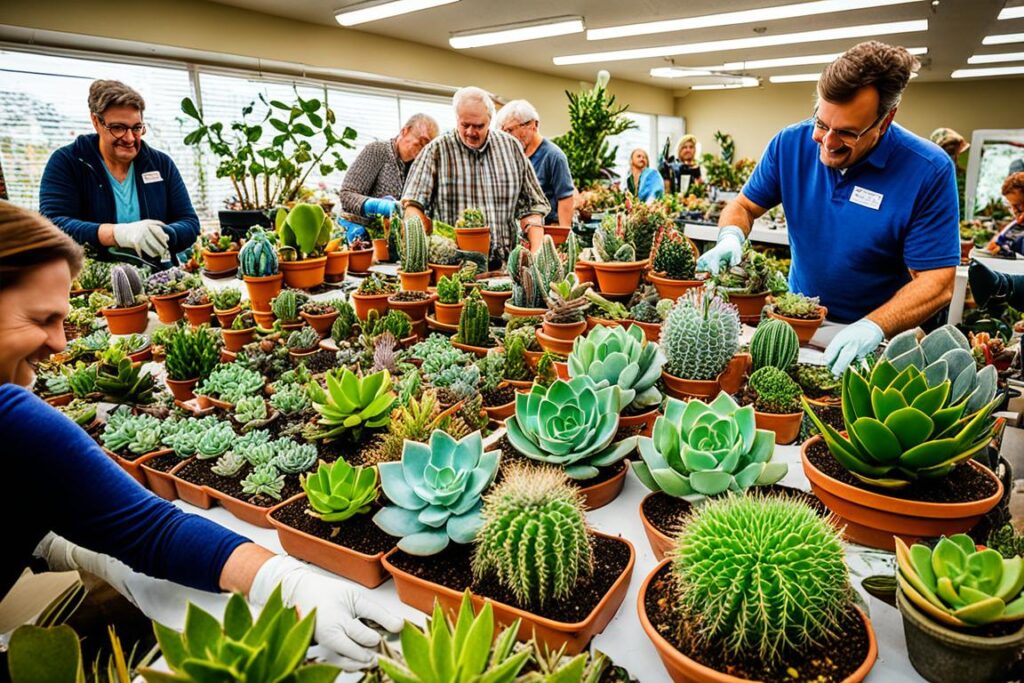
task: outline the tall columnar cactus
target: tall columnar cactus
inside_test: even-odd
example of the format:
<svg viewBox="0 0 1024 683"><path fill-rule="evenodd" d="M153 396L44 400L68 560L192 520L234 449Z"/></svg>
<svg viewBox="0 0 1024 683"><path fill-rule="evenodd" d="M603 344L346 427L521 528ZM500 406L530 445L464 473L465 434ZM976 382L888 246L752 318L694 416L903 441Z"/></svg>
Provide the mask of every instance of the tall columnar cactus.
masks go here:
<svg viewBox="0 0 1024 683"><path fill-rule="evenodd" d="M537 307L545 307L544 299L552 284L563 280L566 272L551 236L546 235L543 240L541 248L533 258L533 280L538 292L540 302Z"/></svg>
<svg viewBox="0 0 1024 683"><path fill-rule="evenodd" d="M403 225L404 235L404 249L402 253L402 270L406 273L421 273L427 270L428 243L426 234L421 220L414 216L405 220Z"/></svg>
<svg viewBox="0 0 1024 683"><path fill-rule="evenodd" d="M566 242L566 273L573 272L579 259L580 248L578 239L574 231L570 229Z"/></svg>
<svg viewBox="0 0 1024 683"><path fill-rule="evenodd" d="M752 364L755 371L764 367L774 367L787 372L796 361L799 351L799 341L795 331L787 322L773 318L769 318L760 322L750 342L750 351L752 358Z"/></svg>
<svg viewBox="0 0 1024 683"><path fill-rule="evenodd" d="M264 277L277 274L279 269L279 263L277 253L272 242L262 228L257 227L252 229L247 240L239 252L240 269L243 276L254 277Z"/></svg>
<svg viewBox="0 0 1024 683"><path fill-rule="evenodd" d="M541 308L545 307L544 298L544 293L548 290L540 288L533 258L528 250L520 244L511 250L508 260L509 275L512 280L512 292L511 303L516 306L527 308Z"/></svg>
<svg viewBox="0 0 1024 683"><path fill-rule="evenodd" d="M140 297L143 293L143 284L137 271L133 266L125 264L116 266L111 270L111 286L116 308L128 308L138 305Z"/></svg>
<svg viewBox="0 0 1024 683"><path fill-rule="evenodd" d="M582 496L578 489L569 485L563 473L556 469L519 467L509 471L504 480L485 497L482 513L484 523L479 533L472 564L476 581L494 572L501 584L511 590L521 603L542 605L549 600L568 597L581 577L590 575L593 570L593 554L585 519Z"/></svg>
<svg viewBox="0 0 1024 683"><path fill-rule="evenodd" d="M462 343L470 346L485 347L490 344L490 319L489 310L485 302L483 302L478 292L474 290L471 296L467 297L458 323L458 340Z"/></svg>
<svg viewBox="0 0 1024 683"><path fill-rule="evenodd" d="M271 302L271 310L279 321L287 323L294 322L299 320L299 303L297 293L293 290L289 289L285 289L278 294Z"/></svg>
<svg viewBox="0 0 1024 683"><path fill-rule="evenodd" d="M739 347L740 322L737 309L714 294L692 288L677 300L663 326L661 337L661 347L667 359L666 370L671 374L681 378L697 380L712 380L723 371Z"/></svg>

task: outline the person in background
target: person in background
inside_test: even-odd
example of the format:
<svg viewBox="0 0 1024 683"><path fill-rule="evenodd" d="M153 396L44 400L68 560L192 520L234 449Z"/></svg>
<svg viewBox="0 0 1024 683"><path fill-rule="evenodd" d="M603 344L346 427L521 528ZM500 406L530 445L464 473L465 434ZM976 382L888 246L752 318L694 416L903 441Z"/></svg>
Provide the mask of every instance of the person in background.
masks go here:
<svg viewBox="0 0 1024 683"><path fill-rule="evenodd" d="M951 301L956 266L960 263L959 218L954 169L948 154L893 122L902 94L920 63L904 49L872 41L855 45L826 67L817 83L817 105L809 119L781 130L771 141L741 193L722 210L717 245L698 258L698 269L717 273L723 264L737 265L753 220L781 202L785 210L792 257L789 290L818 298L829 311L829 321L845 324L826 347L823 361L839 376L851 362L874 351L884 338L926 322Z"/></svg>
<svg viewBox="0 0 1024 683"><path fill-rule="evenodd" d="M403 621L367 598L364 592L343 581L322 574L293 558L279 555L205 518L184 512L148 491L107 457L88 433L27 389L34 383L36 365L67 346L62 322L68 313L71 282L82 266L83 249L42 216L0 200L0 442L4 443L4 476L0 478L0 497L4 518L14 521L5 531L5 551L0 562L0 598L7 593L35 553L57 571L86 568L115 586L164 579L207 592L233 591L245 594L253 605L263 605L280 583L284 601L307 615L316 608L315 640L340 656L339 664L351 669L373 664L380 636L359 620L368 618L397 633ZM163 598L177 601L176 612L183 617L185 604L181 591L164 591Z"/></svg>
<svg viewBox="0 0 1024 683"><path fill-rule="evenodd" d="M490 94L480 88L469 86L456 91L452 100L456 118L456 128L434 139L413 162L402 196L405 217L417 216L428 225L427 217L454 225L466 208L481 209L491 230L489 267L494 270L505 267L508 254L517 243L528 238L531 248L539 248L543 237L543 218L551 211L533 169L515 138L501 130L490 130L495 110Z"/></svg>
<svg viewBox="0 0 1024 683"><path fill-rule="evenodd" d="M690 178L688 187L696 181L701 179L702 175L702 170L696 159L696 150L697 140L695 135L687 134L681 137L677 145L677 156L680 166L679 172L681 176L687 176ZM680 191L684 191L680 182Z"/></svg>
<svg viewBox="0 0 1024 683"><path fill-rule="evenodd" d="M438 135L439 129L437 122L427 114L417 113L409 118L396 137L367 144L346 171L339 195L342 210L355 215L369 218L377 215L388 216L401 210L396 198L401 196L410 167L425 146Z"/></svg>
<svg viewBox="0 0 1024 683"><path fill-rule="evenodd" d="M191 248L199 234L200 224L179 171L169 156L150 147L141 139L147 130L144 118L145 102L139 93L119 81L97 80L90 85L88 103L95 134L81 135L72 143L55 151L47 163L40 184L40 211L78 243L95 247L100 254L113 247L131 250L157 267L173 255Z"/></svg>
<svg viewBox="0 0 1024 683"><path fill-rule="evenodd" d="M1016 172L1005 179L1001 188L1001 192L1010 211L1012 219L1007 225L994 236L991 242L1019 254L1024 254L1024 172Z"/></svg>
<svg viewBox="0 0 1024 683"><path fill-rule="evenodd" d="M642 202L649 203L664 196L664 182L659 172L655 169L651 168L648 153L643 148L636 148L630 154L630 168L626 176L626 190L635 196Z"/></svg>
<svg viewBox="0 0 1024 683"><path fill-rule="evenodd" d="M574 186L566 155L557 145L539 133L539 115L536 110L528 101L520 99L508 102L496 113L495 126L516 138L522 146L525 155L530 160L551 210L545 218L545 223L549 225L571 226L574 212Z"/></svg>
<svg viewBox="0 0 1024 683"><path fill-rule="evenodd" d="M929 139L943 149L953 162L955 167L957 191L959 202L960 217L964 219L965 188L966 178L966 169L960 165L959 160L961 154L969 149L970 145L959 133L950 128L939 128L932 132Z"/></svg>

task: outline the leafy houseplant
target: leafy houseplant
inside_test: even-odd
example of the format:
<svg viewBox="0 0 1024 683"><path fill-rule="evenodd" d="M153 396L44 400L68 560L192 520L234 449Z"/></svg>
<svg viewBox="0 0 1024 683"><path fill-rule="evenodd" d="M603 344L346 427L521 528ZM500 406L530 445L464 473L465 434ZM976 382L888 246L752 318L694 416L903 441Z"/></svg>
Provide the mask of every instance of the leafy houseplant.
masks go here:
<svg viewBox="0 0 1024 683"><path fill-rule="evenodd" d="M734 192L740 191L754 169L755 161L748 159L735 160L735 144L731 135L716 130L714 138L720 147L721 156L717 157L709 153L703 155L701 159L701 166L705 168L707 184L714 187L719 191Z"/></svg>

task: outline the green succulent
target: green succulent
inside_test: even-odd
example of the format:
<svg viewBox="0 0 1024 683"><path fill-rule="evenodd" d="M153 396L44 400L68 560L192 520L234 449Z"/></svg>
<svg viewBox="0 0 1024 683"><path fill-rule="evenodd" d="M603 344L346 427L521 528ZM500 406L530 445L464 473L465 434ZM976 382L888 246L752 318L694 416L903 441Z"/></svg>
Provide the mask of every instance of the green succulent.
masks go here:
<svg viewBox="0 0 1024 683"><path fill-rule="evenodd" d="M520 467L511 471L485 498L482 511L483 525L478 535L472 565L476 582L491 573L496 574L499 583L509 589L522 604L543 604L552 599L563 599L570 595L580 578L593 572L593 553L586 523L583 499L579 489L568 484L563 473L557 469Z"/></svg>
<svg viewBox="0 0 1024 683"><path fill-rule="evenodd" d="M798 364L795 370L795 377L804 394L812 398L817 398L838 394L841 388L842 382L841 378L836 377L827 366L804 364Z"/></svg>
<svg viewBox="0 0 1024 683"><path fill-rule="evenodd" d="M360 378L346 368L328 370L325 374L327 392L316 382L309 383L309 393L314 408L319 414L318 430L314 436L319 439L329 439L350 431L357 439L363 428L375 428L387 425L396 396L392 388L391 375L386 369Z"/></svg>
<svg viewBox="0 0 1024 683"><path fill-rule="evenodd" d="M679 378L699 380L713 380L724 370L739 347L740 321L736 307L728 304L716 294L697 289L690 289L676 301L663 325L660 341L661 348L667 359L665 370Z"/></svg>
<svg viewBox="0 0 1024 683"><path fill-rule="evenodd" d="M281 500L285 479L284 475L279 473L276 467L272 464L262 464L255 467L241 482L242 493L254 496L265 496L277 500Z"/></svg>
<svg viewBox="0 0 1024 683"><path fill-rule="evenodd" d="M235 451L227 451L220 456L215 464L210 468L213 473L225 477L235 477L247 463L247 459Z"/></svg>
<svg viewBox="0 0 1024 683"><path fill-rule="evenodd" d="M36 390L38 393L40 385L45 389L45 395L56 396L63 394L70 393L70 388L67 375L62 367L57 367L51 372L44 373L40 372L36 378Z"/></svg>
<svg viewBox="0 0 1024 683"><path fill-rule="evenodd" d="M663 398L656 385L661 376L661 369L666 360L657 343L647 341L642 329L635 325L628 328L597 325L587 335L575 338L573 349L568 358L568 371L570 378L587 375L600 386L617 385L621 391L621 400L631 407L641 409L659 405Z"/></svg>
<svg viewBox="0 0 1024 683"><path fill-rule="evenodd" d="M274 442L275 454L270 462L281 472L285 474L297 474L308 471L317 461L317 448L312 444L300 444L289 439L280 439Z"/></svg>
<svg viewBox="0 0 1024 683"><path fill-rule="evenodd" d="M195 455L199 441L205 432L218 424L218 419L210 415L200 419L191 417L178 421L164 421L163 444L174 450L177 457L184 459Z"/></svg>
<svg viewBox="0 0 1024 683"><path fill-rule="evenodd" d="M86 258L82 268L75 280L78 289L94 290L106 288L109 284L110 280L110 273L113 263L108 261L101 261L90 258Z"/></svg>
<svg viewBox="0 0 1024 683"><path fill-rule="evenodd" d="M162 434L160 420L148 414L132 415L126 406L122 406L108 416L108 420L100 437L101 441L106 448L114 452L129 452L136 455L140 455L160 449Z"/></svg>
<svg viewBox="0 0 1024 683"><path fill-rule="evenodd" d="M463 300L463 292L464 286L461 280L456 277L450 277L446 275L441 277L437 284L437 290L438 302L444 304L456 304Z"/></svg>
<svg viewBox="0 0 1024 683"><path fill-rule="evenodd" d="M765 366L753 372L749 377L748 386L756 392L755 409L760 412L776 414L790 414L800 412L801 387L785 372L775 367Z"/></svg>
<svg viewBox="0 0 1024 683"><path fill-rule="evenodd" d="M137 368L123 351L114 346L101 353L96 376L96 388L107 402L119 404L147 404L152 402L155 385L155 378L150 372L142 370L141 364Z"/></svg>
<svg viewBox="0 0 1024 683"><path fill-rule="evenodd" d="M786 371L797 361L799 350L799 340L795 331L787 322L774 318L769 318L760 322L755 331L750 343L750 351L754 370L769 366Z"/></svg>
<svg viewBox="0 0 1024 683"><path fill-rule="evenodd" d="M484 451L480 432L474 432L458 441L441 430L434 430L428 444L405 441L401 462L386 462L378 465L382 490L392 503L376 513L373 519L377 526L390 535L401 537L397 545L405 552L416 555L433 555L443 550L452 541L463 544L472 542L483 522L481 515L481 494L493 481L497 473L500 451Z"/></svg>
<svg viewBox="0 0 1024 683"><path fill-rule="evenodd" d="M356 324L357 320L354 309L350 303L343 302L335 305L339 314L332 325L331 332L331 337L334 341L339 343L348 339L351 337L353 328Z"/></svg>
<svg viewBox="0 0 1024 683"><path fill-rule="evenodd" d="M97 392L97 378L98 366L95 364L86 364L79 360L75 365L73 369L68 368L65 370L67 378L68 387L75 398L85 398Z"/></svg>
<svg viewBox="0 0 1024 683"><path fill-rule="evenodd" d="M379 667L391 680L403 683L514 683L520 670L525 666L531 654L527 648L513 653L520 620L516 620L495 639L493 609L489 602L485 603L479 614L475 616L468 589L464 594L456 622L452 624L439 602L435 601L432 617L422 629L407 620L400 635L404 662L388 657L380 658Z"/></svg>
<svg viewBox="0 0 1024 683"><path fill-rule="evenodd" d="M267 464L276 454L276 447L271 438L270 432L264 429L253 429L236 438L230 450L244 457L251 465Z"/></svg>
<svg viewBox="0 0 1024 683"><path fill-rule="evenodd" d="M1005 559L995 550L990 548L979 550L972 539L966 534L957 534L947 538L943 536L933 548L919 543L909 547L896 536L897 580L905 595L929 616L947 625L959 628L970 628L994 623L1024 620L1024 558L1017 556Z"/></svg>
<svg viewBox="0 0 1024 683"><path fill-rule="evenodd" d="M233 406L233 415L236 420L243 425L248 425L249 423L266 420L268 416L267 405L261 396L246 396L239 399Z"/></svg>
<svg viewBox="0 0 1024 683"><path fill-rule="evenodd" d="M315 329L307 326L300 329L292 331L287 337L286 344L290 351L301 352L305 352L315 348L319 342L320 338Z"/></svg>
<svg viewBox="0 0 1024 683"><path fill-rule="evenodd" d="M241 291L236 287L225 287L225 288L213 290L209 295L214 305L215 310L226 311L231 309L240 304L241 300Z"/></svg>
<svg viewBox="0 0 1024 683"><path fill-rule="evenodd" d="M341 458L331 464L321 462L316 472L300 477L300 481L314 515L325 522L332 523L342 522L354 516L364 514L369 511L377 497L378 481L377 469L373 467L354 467Z"/></svg>
<svg viewBox="0 0 1024 683"><path fill-rule="evenodd" d="M278 387L274 394L270 398L271 407L276 410L287 416L297 415L303 412L309 408L311 404L305 386L296 384L288 384Z"/></svg>
<svg viewBox="0 0 1024 683"><path fill-rule="evenodd" d="M195 328L185 324L178 324L164 346L166 371L169 379L180 381L207 377L218 364L220 353L218 336L206 325Z"/></svg>
<svg viewBox="0 0 1024 683"><path fill-rule="evenodd" d="M456 243L452 240L438 234L431 234L429 237L429 263L437 265L454 265L459 262Z"/></svg>
<svg viewBox="0 0 1024 683"><path fill-rule="evenodd" d="M300 202L290 210L279 208L275 217L275 226L281 246L279 252L283 260L301 260L321 255L330 239L332 220L320 205Z"/></svg>
<svg viewBox="0 0 1024 683"><path fill-rule="evenodd" d="M656 419L652 437L639 437L639 451L642 461L632 463L633 471L647 488L696 502L708 496L717 496L728 491L741 492L752 486L774 484L788 472L787 464L771 462L775 445L773 432L756 429L753 406L739 407L728 394L722 393L708 405L698 400L682 401L672 398L667 399L663 415Z"/></svg>
<svg viewBox="0 0 1024 683"><path fill-rule="evenodd" d="M900 489L919 479L944 477L959 463L972 457L986 447L992 437L993 423L990 416L997 403L997 399L973 413L967 411L968 399L951 403L951 383L947 378L931 387L924 373L911 364L900 371L888 360L881 359L868 371L852 366L844 372L842 387L842 411L848 438L823 422L804 399L805 411L822 435L832 455L855 477L866 484L888 489Z"/></svg>
<svg viewBox="0 0 1024 683"><path fill-rule="evenodd" d="M67 404L57 409L78 425L84 427L90 424L96 419L97 411L97 407L95 403L91 403L84 400L76 398Z"/></svg>
<svg viewBox="0 0 1024 683"><path fill-rule="evenodd" d="M687 240L684 236L673 230L665 234L655 248L652 266L653 270L658 273L664 273L664 277L675 280L695 280L696 260Z"/></svg>
<svg viewBox="0 0 1024 683"><path fill-rule="evenodd" d="M196 389L197 394L213 397L233 404L244 397L262 393L264 385L264 376L259 372L248 368L236 362L217 365L205 379L200 382Z"/></svg>
<svg viewBox="0 0 1024 683"><path fill-rule="evenodd" d="M300 321L299 310L301 306L309 297L292 289L284 289L275 297L270 302L271 310L279 322L284 323L294 323Z"/></svg>
<svg viewBox="0 0 1024 683"><path fill-rule="evenodd" d="M205 431L196 444L196 457L200 459L209 459L218 457L230 449L236 438L236 434L229 423L219 421L214 425Z"/></svg>
<svg viewBox="0 0 1024 683"><path fill-rule="evenodd" d="M774 298L774 309L776 314L786 317L801 319L811 319L819 317L820 303L819 297L808 297L798 293L786 292Z"/></svg>
<svg viewBox="0 0 1024 683"><path fill-rule="evenodd" d="M631 437L613 444L618 429L619 412L624 405L619 385L600 387L590 377L580 376L567 381L559 379L546 388L535 384L529 393L516 394L515 414L506 421L507 437L512 446L526 457L564 468L567 475L575 479L587 479L597 476L599 467L607 467L620 461L636 446L636 439Z"/></svg>

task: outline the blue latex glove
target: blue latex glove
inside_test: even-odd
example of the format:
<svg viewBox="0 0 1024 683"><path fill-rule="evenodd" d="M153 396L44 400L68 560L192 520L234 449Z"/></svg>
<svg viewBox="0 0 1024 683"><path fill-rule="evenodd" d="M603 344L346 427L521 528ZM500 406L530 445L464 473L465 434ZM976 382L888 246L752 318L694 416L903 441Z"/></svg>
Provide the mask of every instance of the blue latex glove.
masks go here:
<svg viewBox="0 0 1024 683"><path fill-rule="evenodd" d="M346 229L346 240L348 244L351 244L358 239L369 239L366 227L357 223L340 218L338 218L337 223Z"/></svg>
<svg viewBox="0 0 1024 683"><path fill-rule="evenodd" d="M737 265L741 259L743 247L747 237L739 227L730 225L722 227L719 231L716 246L706 252L699 257L696 267L696 271L710 272L713 276L718 274L724 262L728 263L728 268Z"/></svg>
<svg viewBox="0 0 1024 683"><path fill-rule="evenodd" d="M828 345L824 353L824 362L832 371L834 375L840 376L853 361L864 357L876 349L884 338L884 333L878 325L869 319L865 318L852 323L839 332Z"/></svg>
<svg viewBox="0 0 1024 683"><path fill-rule="evenodd" d="M377 215L388 217L395 213L400 212L400 205L392 196L380 198L369 198L363 203L362 210L363 216L370 217Z"/></svg>

